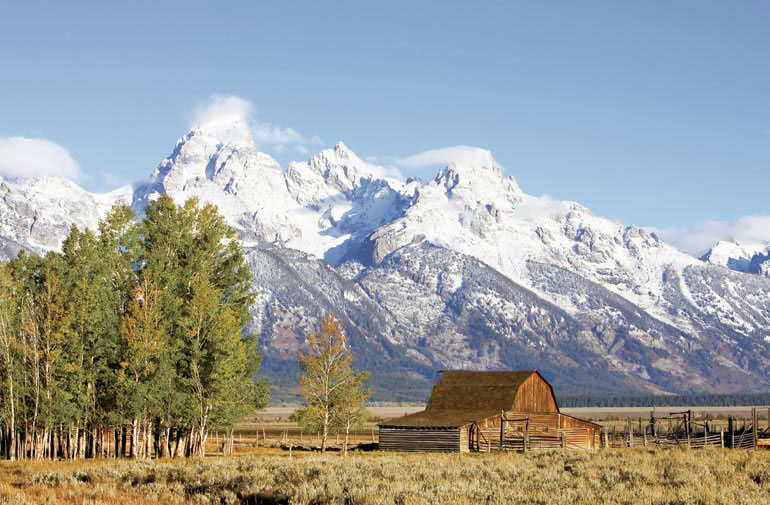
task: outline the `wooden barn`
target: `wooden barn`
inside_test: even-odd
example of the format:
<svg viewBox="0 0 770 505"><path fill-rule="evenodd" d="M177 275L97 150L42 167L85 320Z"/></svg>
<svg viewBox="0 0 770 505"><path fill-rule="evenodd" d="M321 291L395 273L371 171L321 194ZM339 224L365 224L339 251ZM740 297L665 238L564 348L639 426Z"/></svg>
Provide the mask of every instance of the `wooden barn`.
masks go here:
<svg viewBox="0 0 770 505"><path fill-rule="evenodd" d="M426 410L379 424L380 450L401 451L457 452L504 450L529 450L549 448L578 448L591 449L600 447L600 425L560 413L552 387L537 371L484 372L480 371L442 371L442 378L434 385Z"/></svg>

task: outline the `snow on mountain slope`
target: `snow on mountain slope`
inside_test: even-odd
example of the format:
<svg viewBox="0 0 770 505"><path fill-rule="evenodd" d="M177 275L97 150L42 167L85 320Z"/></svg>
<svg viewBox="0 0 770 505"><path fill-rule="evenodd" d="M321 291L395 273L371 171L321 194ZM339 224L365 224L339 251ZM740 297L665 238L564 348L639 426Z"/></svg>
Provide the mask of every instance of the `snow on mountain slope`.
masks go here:
<svg viewBox="0 0 770 505"><path fill-rule="evenodd" d="M477 258L524 286L533 287L527 268L527 261L546 262L576 272L594 282L598 282L660 318L669 318L661 297L664 287L664 272L671 267L680 269L696 264L697 260L660 241L654 234L594 215L587 209L577 204L530 196L523 193L513 178L504 178L501 169L487 151L477 166L452 165L441 171L433 181L419 188L414 204L406 211L404 217L381 228L371 237L374 263L380 261L392 251L421 237L433 243ZM574 313L581 309L574 305L566 307Z"/></svg>
<svg viewBox="0 0 770 505"><path fill-rule="evenodd" d="M742 243L735 241L719 241L707 252L700 259L708 263L729 268L736 271L749 273L752 260L756 255L764 252L770 248L766 244L752 243Z"/></svg>
<svg viewBox="0 0 770 505"><path fill-rule="evenodd" d="M134 199L134 208L141 212L147 202L164 193L180 201L193 197L215 204L226 218L239 232L245 244L253 244L258 242L285 243L303 238L303 223L292 212L296 206L288 194L282 168L272 157L257 151L251 132L244 117L227 123L216 122L199 125L179 140L172 154L158 165L149 180L137 189Z"/></svg>
<svg viewBox="0 0 770 505"><path fill-rule="evenodd" d="M748 269L749 273L757 274L770 279L770 245L766 248L753 256Z"/></svg>
<svg viewBox="0 0 770 505"><path fill-rule="evenodd" d="M336 242L317 240L322 249L304 246L297 248L316 255L335 265L352 256L356 256L362 243L374 230L400 216L411 201L416 184L405 184L385 176L382 169L363 161L340 141L334 148L323 151L306 162L291 162L286 173L286 184L292 197L305 211L318 214L319 235L323 237L336 237Z"/></svg>
<svg viewBox="0 0 770 505"><path fill-rule="evenodd" d="M26 179L0 177L0 250L4 257L9 257L22 249L40 254L50 250L59 249L72 224L82 229L95 228L98 221L116 203L130 203L132 198L132 188L127 186L106 194L94 194L86 191L67 179L58 177L38 177Z"/></svg>
<svg viewBox="0 0 770 505"><path fill-rule="evenodd" d="M227 219L239 232L245 245L276 244L304 251L337 264L349 251L349 243L357 243L379 226L397 217L408 196L400 192L403 184L382 177L377 168L364 162L341 143L320 153L304 163L291 163L286 173L272 157L258 151L245 118L238 118L233 121L200 124L179 140L172 154L158 165L150 178L136 191L133 207L138 211L159 194L168 194L181 201L191 197L215 204Z"/></svg>

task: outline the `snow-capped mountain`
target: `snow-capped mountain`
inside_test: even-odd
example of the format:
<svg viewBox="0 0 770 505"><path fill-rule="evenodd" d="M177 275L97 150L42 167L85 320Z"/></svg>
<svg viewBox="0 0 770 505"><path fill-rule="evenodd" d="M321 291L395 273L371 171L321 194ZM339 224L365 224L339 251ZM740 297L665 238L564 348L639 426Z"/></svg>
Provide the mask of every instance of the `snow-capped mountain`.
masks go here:
<svg viewBox="0 0 770 505"><path fill-rule="evenodd" d="M106 194L91 194L67 179L58 177L38 177L26 179L0 177L0 257L9 257L21 249L40 254L50 250L59 249L72 224L82 229L89 228L94 229L99 219L105 215L112 205L119 202L128 204L132 203L133 193L132 187L125 187Z"/></svg>
<svg viewBox="0 0 770 505"><path fill-rule="evenodd" d="M599 217L578 204L528 196L485 150L441 170L433 180L403 182L386 177L383 169L362 160L341 143L285 170L271 157L257 150L245 119L200 124L183 137L147 180L106 195L93 195L63 179L0 180L0 252L6 256L21 248L38 252L58 248L71 223L91 228L114 202L129 202L137 210L164 192L180 201L193 196L215 204L241 235L259 296L253 312L252 328L260 333L265 352L264 370L276 379L294 377L296 352L319 316L333 310L345 320L360 366L374 370L374 387L380 397L421 398L437 368L540 368L564 391L745 391L770 387L770 278L734 272L720 266L747 258L747 251L721 246L701 261L675 249L644 230ZM746 268L766 272L766 253L757 250Z"/></svg>
<svg viewBox="0 0 770 505"><path fill-rule="evenodd" d="M719 241L701 257L701 260L712 264L726 267L739 272L749 273L752 259L758 254L762 253L768 246L757 243L743 243L736 241Z"/></svg>
<svg viewBox="0 0 770 505"><path fill-rule="evenodd" d="M770 277L770 245L758 243L746 243L735 241L719 241L708 251L700 259L711 264L723 266L735 271L761 275L765 277Z"/></svg>

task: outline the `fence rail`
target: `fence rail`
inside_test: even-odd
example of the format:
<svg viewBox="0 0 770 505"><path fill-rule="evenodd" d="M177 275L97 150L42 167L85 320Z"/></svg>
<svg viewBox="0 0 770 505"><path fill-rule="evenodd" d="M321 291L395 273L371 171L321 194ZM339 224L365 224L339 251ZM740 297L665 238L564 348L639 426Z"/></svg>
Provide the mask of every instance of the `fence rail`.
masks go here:
<svg viewBox="0 0 770 505"><path fill-rule="evenodd" d="M628 418L624 430L617 432L604 429L601 438L601 448L616 448L640 446L656 446L660 447L683 446L694 448L702 448L708 446L739 449L750 449L762 446L770 446L770 409L768 412L767 427L761 426L757 408L752 408L752 420L744 419L742 427L738 427L737 419L728 417L728 430L715 431L708 421L698 422L693 421L692 411L676 412L663 417L651 417L650 422L643 426L639 419L638 430ZM664 426L664 421L668 421L668 430Z"/></svg>

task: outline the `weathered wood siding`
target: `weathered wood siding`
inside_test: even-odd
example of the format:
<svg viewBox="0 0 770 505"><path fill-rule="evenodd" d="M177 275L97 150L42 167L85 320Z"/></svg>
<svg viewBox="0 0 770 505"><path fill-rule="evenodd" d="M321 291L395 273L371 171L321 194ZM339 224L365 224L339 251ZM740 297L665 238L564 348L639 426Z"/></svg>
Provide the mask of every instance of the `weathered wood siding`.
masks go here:
<svg viewBox="0 0 770 505"><path fill-rule="evenodd" d="M469 438L470 434L470 426L459 427L460 447L460 452L470 452L470 442Z"/></svg>
<svg viewBox="0 0 770 505"><path fill-rule="evenodd" d="M570 434L568 438L570 444L588 448L599 448L601 444L600 439L600 427L592 423L570 416L563 414L559 414L559 425L561 430Z"/></svg>
<svg viewBox="0 0 770 505"><path fill-rule="evenodd" d="M519 412L542 413L553 413L558 412L558 408L552 388L539 374L534 373L521 384L514 400L513 411Z"/></svg>
<svg viewBox="0 0 770 505"><path fill-rule="evenodd" d="M594 424L559 413L543 414L535 414L516 412L506 412L505 431L503 435L503 448L509 450L523 450L525 434L527 435L529 450L563 447L568 448L592 449L600 447L600 435L599 428ZM501 446L500 416L495 416L477 422L470 430L469 446L472 451L500 450ZM529 419L528 424L525 418Z"/></svg>
<svg viewBox="0 0 770 505"><path fill-rule="evenodd" d="M379 433L379 450L392 451L419 452L458 452L462 450L468 450L467 428L428 428L394 427L381 426ZM465 431L465 445L461 445L461 431Z"/></svg>

